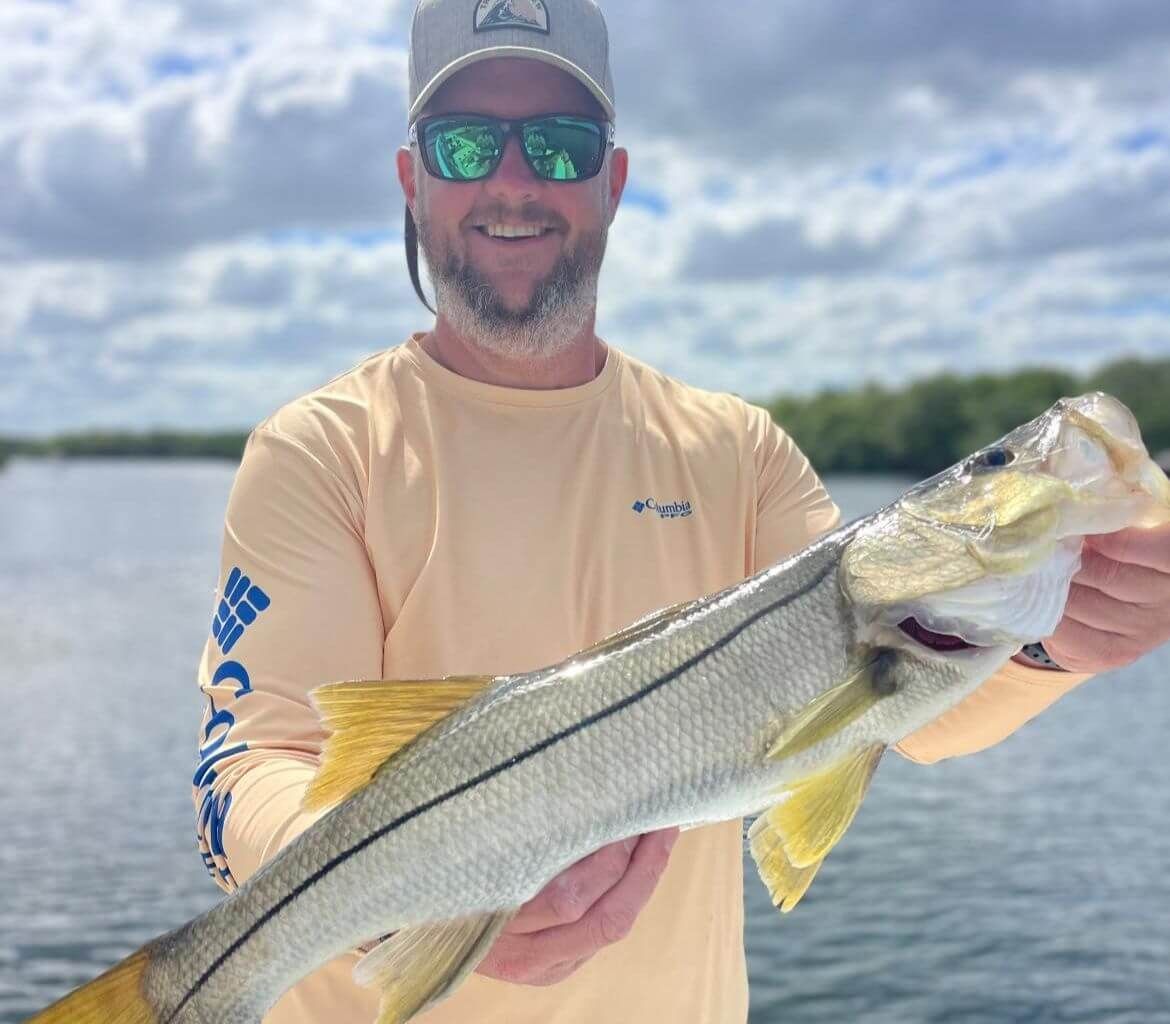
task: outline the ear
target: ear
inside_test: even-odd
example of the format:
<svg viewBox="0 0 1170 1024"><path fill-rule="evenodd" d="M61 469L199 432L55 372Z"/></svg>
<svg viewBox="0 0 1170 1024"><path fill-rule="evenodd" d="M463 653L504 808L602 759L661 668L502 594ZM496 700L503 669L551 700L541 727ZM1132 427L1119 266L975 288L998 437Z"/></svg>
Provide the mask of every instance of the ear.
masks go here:
<svg viewBox="0 0 1170 1024"><path fill-rule="evenodd" d="M399 181L408 206L413 214L415 209L417 190L413 153L409 146L401 146L396 153L396 168Z"/></svg>
<svg viewBox="0 0 1170 1024"><path fill-rule="evenodd" d="M628 173L628 151L621 147L615 147L609 165L609 178L608 182L609 200L609 224L614 220L626 184Z"/></svg>

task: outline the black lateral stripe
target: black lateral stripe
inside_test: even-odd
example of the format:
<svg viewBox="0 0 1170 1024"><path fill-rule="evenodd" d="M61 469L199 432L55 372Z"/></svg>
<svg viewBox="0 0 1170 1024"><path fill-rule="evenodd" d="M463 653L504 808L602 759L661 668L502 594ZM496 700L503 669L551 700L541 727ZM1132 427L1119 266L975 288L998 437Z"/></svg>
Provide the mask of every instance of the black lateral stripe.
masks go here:
<svg viewBox="0 0 1170 1024"><path fill-rule="evenodd" d="M221 965L243 946L247 940L290 903L345 861L404 824L540 753L567 738L642 700L676 679L727 645L755 623L803 596L820 584L836 566L836 561L831 563L802 588L757 611L712 644L635 692L567 727L459 785L421 804L376 830L330 860L296 887L260 917L209 966L162 1024L169 1024L195 993Z"/></svg>

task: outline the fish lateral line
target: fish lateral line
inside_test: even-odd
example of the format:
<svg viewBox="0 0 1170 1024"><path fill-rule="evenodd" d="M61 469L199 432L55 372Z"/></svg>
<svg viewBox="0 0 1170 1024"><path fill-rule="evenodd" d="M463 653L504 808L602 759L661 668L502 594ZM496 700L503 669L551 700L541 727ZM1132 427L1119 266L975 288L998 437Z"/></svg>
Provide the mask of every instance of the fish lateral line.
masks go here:
<svg viewBox="0 0 1170 1024"><path fill-rule="evenodd" d="M408 822L516 766L567 738L639 702L675 680L730 643L754 624L814 590L837 568L836 563L831 562L805 585L753 613L711 644L668 672L618 701L559 731L460 784L404 813L337 854L265 912L238 938L231 943L205 970L162 1024L172 1024L175 1017L206 982L260 930L292 902L347 860Z"/></svg>

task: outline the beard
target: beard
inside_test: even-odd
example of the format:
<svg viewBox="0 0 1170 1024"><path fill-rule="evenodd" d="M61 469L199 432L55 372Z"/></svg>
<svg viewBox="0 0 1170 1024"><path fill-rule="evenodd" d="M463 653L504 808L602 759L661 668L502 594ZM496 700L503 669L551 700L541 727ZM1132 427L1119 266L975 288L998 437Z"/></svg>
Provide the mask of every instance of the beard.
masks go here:
<svg viewBox="0 0 1170 1024"><path fill-rule="evenodd" d="M437 308L459 334L487 352L510 359L533 359L565 353L595 314L598 278L607 240L607 224L594 233L583 235L574 247L561 253L549 273L535 283L529 303L518 309L509 308L492 282L466 259L451 250L440 252L427 220L416 220L418 240L435 286Z"/></svg>

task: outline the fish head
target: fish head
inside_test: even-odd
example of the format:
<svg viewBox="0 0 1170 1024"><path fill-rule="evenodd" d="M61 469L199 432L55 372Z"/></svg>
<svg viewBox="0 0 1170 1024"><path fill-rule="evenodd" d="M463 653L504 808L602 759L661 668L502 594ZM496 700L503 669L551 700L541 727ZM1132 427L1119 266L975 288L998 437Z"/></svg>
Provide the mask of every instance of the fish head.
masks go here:
<svg viewBox="0 0 1170 1024"><path fill-rule="evenodd" d="M942 657L975 656L974 648L996 648L999 655L1051 635L1062 617L1072 578L1079 569L1082 541L1088 535L1170 523L1170 481L1146 451L1137 421L1127 407L1109 395L1097 392L1060 400L1046 412L946 470L918 484L859 526L842 554L840 585L857 617L861 633L880 634L884 643L896 629L914 645Z"/></svg>

